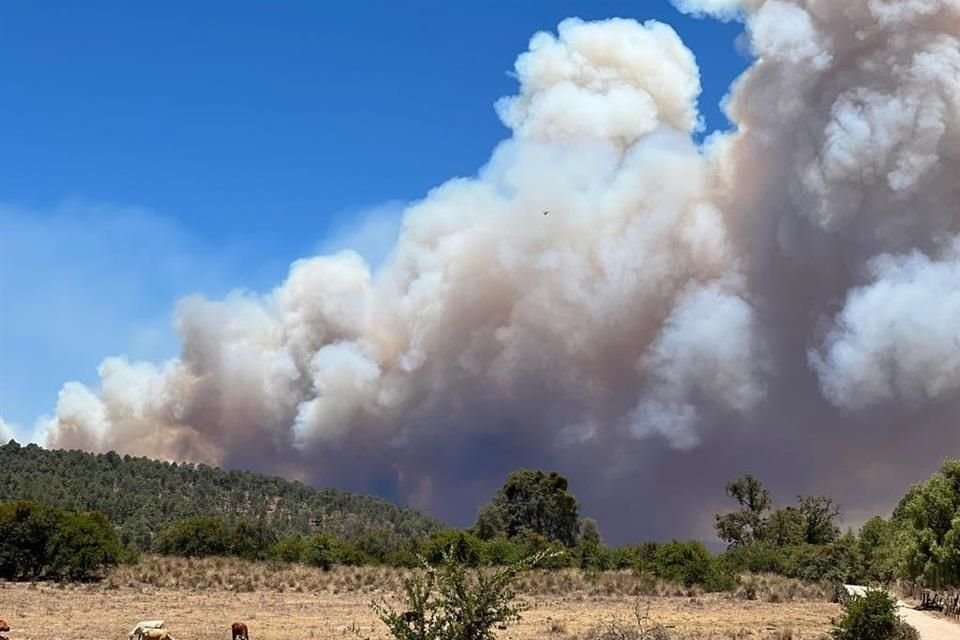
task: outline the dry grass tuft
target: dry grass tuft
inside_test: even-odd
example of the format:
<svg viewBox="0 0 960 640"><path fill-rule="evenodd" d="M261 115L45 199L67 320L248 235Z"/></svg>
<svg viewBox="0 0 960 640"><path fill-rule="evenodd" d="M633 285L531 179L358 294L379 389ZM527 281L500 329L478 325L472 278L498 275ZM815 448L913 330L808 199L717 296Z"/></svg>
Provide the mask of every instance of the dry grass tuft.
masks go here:
<svg viewBox="0 0 960 640"><path fill-rule="evenodd" d="M742 577L740 584L734 594L737 598L773 603L815 601L829 601L832 597L832 590L829 584L820 582L814 583L801 581L772 574L747 574ZM792 640L790 637L782 640Z"/></svg>
<svg viewBox="0 0 960 640"><path fill-rule="evenodd" d="M280 592L319 594L370 594L393 593L401 590L404 579L411 575L409 570L386 567L335 567L328 571L302 565L264 562L258 563L232 558L190 559L160 556L144 556L139 564L115 568L96 588L107 590L153 588L185 591ZM645 575L637 576L628 571L589 573L575 569L552 571L533 571L521 577L516 585L520 593L531 596L560 596L576 599L655 597L687 598L694 607L703 605L705 594L697 585L689 588ZM827 585L807 583L774 575L745 575L734 593L711 596L772 603L829 601L832 592Z"/></svg>
<svg viewBox="0 0 960 640"><path fill-rule="evenodd" d="M139 564L115 568L101 584L104 589L132 588L136 589L151 588L187 591L230 591L242 593L267 591L320 594L355 593L372 594L398 591L410 571L386 567L336 567L328 571L303 565L265 562L251 562L233 558L212 558L194 559L160 556L145 556Z"/></svg>

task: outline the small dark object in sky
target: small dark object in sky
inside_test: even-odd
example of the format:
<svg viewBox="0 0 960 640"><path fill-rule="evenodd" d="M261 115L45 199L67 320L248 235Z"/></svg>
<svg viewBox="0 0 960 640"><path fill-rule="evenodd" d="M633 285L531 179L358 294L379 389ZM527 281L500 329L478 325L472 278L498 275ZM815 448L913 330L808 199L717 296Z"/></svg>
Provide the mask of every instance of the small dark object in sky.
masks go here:
<svg viewBox="0 0 960 640"><path fill-rule="evenodd" d="M549 211L550 210L544 210L543 213L543 215L548 215Z"/></svg>

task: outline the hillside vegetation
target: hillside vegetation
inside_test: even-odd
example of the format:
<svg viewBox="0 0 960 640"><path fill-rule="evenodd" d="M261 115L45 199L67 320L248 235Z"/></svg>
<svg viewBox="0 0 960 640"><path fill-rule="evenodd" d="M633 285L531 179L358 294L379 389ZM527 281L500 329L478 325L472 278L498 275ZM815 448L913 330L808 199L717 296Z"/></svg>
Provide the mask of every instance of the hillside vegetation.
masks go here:
<svg viewBox="0 0 960 640"><path fill-rule="evenodd" d="M103 512L117 528L122 542L148 552L158 547L158 532L179 521L196 516L219 516L230 522L264 523L279 535L319 531L350 541L370 536L399 547L408 540L425 537L442 527L439 522L413 510L397 506L381 499L330 489L317 490L298 482L242 471L229 471L204 465L163 462L113 453L93 454L79 451L47 450L32 444L25 446L13 442L0 446L0 501L32 500L62 509Z"/></svg>
<svg viewBox="0 0 960 640"><path fill-rule="evenodd" d="M712 555L701 541L645 542L612 547L603 543L598 522L580 516L580 505L564 477L554 472L521 469L511 472L468 529L447 528L425 516L377 499L330 490L317 491L299 483L243 472L230 472L201 465L164 463L138 458L47 450L13 443L0 447L0 576L17 579L102 575L101 569L136 558L143 552L190 558L229 557L308 565L328 570L336 566L379 565L417 567L421 558L435 565L449 552L464 566L508 566L549 549L556 550L539 567L548 570L625 571L644 582L664 581L711 592L739 590L760 597L764 587L743 574L773 574L810 582L887 584L902 578L926 587L950 588L960 583L960 460L947 460L929 480L911 486L889 519L874 517L858 530L842 531L842 511L829 496L797 496L796 503L778 506L760 480L748 475L730 482L725 490L735 503L734 510L716 515L716 535L728 545L726 552Z"/></svg>

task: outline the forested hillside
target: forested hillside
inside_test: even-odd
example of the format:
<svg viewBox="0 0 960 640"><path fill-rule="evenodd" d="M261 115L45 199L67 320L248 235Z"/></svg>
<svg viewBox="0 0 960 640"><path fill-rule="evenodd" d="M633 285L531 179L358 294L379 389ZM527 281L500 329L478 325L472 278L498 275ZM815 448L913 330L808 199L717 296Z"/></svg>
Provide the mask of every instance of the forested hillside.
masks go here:
<svg viewBox="0 0 960 640"><path fill-rule="evenodd" d="M241 471L229 471L204 465L170 463L109 453L93 454L79 451L47 450L33 444L25 446L12 442L0 447L0 501L34 500L62 509L104 512L118 528L122 542L146 550L155 549L157 533L168 525L191 516L220 516L230 521L264 522L280 535L322 530L348 542L376 536L380 543L402 545L405 540L424 537L442 527L439 522L413 510L396 506L381 499L330 489L317 490L298 482Z"/></svg>

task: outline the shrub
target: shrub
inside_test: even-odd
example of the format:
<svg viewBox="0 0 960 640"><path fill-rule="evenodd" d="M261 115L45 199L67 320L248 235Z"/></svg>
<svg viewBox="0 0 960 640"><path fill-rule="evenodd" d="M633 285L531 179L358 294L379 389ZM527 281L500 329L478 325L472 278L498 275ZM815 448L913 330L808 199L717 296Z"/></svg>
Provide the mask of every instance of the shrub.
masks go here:
<svg viewBox="0 0 960 640"><path fill-rule="evenodd" d="M472 534L454 529L448 529L434 534L422 546L421 553L428 563L435 564L443 563L445 553L452 553L456 561L471 567L476 567L484 562L485 545L481 540Z"/></svg>
<svg viewBox="0 0 960 640"><path fill-rule="evenodd" d="M752 573L770 573L785 574L787 570L787 555L784 547L778 547L768 543L761 542L733 547L724 554L728 561L739 570Z"/></svg>
<svg viewBox="0 0 960 640"><path fill-rule="evenodd" d="M648 569L652 569L656 553L660 544L653 542L636 545L625 545L614 549L611 553L611 564L613 569L629 569L639 574Z"/></svg>
<svg viewBox="0 0 960 640"><path fill-rule="evenodd" d="M160 535L159 552L165 555L178 555L188 557L225 556L230 555L232 544L232 535L226 523L223 519L215 517L192 517L180 521L161 531Z"/></svg>
<svg viewBox="0 0 960 640"><path fill-rule="evenodd" d="M53 531L48 544L49 569L53 575L67 577L73 580L84 580L92 578L101 568L118 565L124 553L116 531L103 514L63 513L60 518L59 526Z"/></svg>
<svg viewBox="0 0 960 640"><path fill-rule="evenodd" d="M452 546L442 556L442 562L434 566L423 560L423 570L404 581L403 596L406 608L399 612L385 600L371 604L373 610L397 640L493 640L494 628L518 619L525 606L516 601L515 582L522 572L549 558L550 553L541 553L493 571L477 569L470 573L466 564L458 559Z"/></svg>
<svg viewBox="0 0 960 640"><path fill-rule="evenodd" d="M268 554L270 558L281 561L293 563L304 562L307 546L303 535L296 534L284 538L271 546Z"/></svg>
<svg viewBox="0 0 960 640"><path fill-rule="evenodd" d="M270 549L277 541L277 535L271 528L261 522L251 524L241 520L236 525L232 534L230 544L230 554L248 560L262 560L267 558Z"/></svg>
<svg viewBox="0 0 960 640"><path fill-rule="evenodd" d="M321 568L328 572L338 560L338 543L333 537L326 534L312 534L306 539L303 555L303 560L305 564L312 566Z"/></svg>
<svg viewBox="0 0 960 640"><path fill-rule="evenodd" d="M101 569L118 564L124 557L124 550L112 525L103 514L65 511L34 502L22 501L0 504L0 578L10 579L61 578L84 580L94 577Z"/></svg>
<svg viewBox="0 0 960 640"><path fill-rule="evenodd" d="M736 577L728 563L713 557L702 543L673 541L659 547L654 555L653 569L657 576L667 580L682 583L686 588L698 584L708 591L726 591L736 588Z"/></svg>
<svg viewBox="0 0 960 640"><path fill-rule="evenodd" d="M538 567L545 569L556 569L569 568L571 561L571 555L564 550L559 544L552 542L543 535L527 531L514 540L518 545L520 557L527 558L535 556L542 557Z"/></svg>
<svg viewBox="0 0 960 640"><path fill-rule="evenodd" d="M523 554L521 548L511 540L504 537L496 537L486 542L484 554L489 564L499 566L510 565L520 560Z"/></svg>
<svg viewBox="0 0 960 640"><path fill-rule="evenodd" d="M846 603L844 616L839 620L834 622L834 628L831 633L835 640L908 640L915 637L915 630L896 616L896 600L885 591L872 590L862 597L856 597Z"/></svg>

